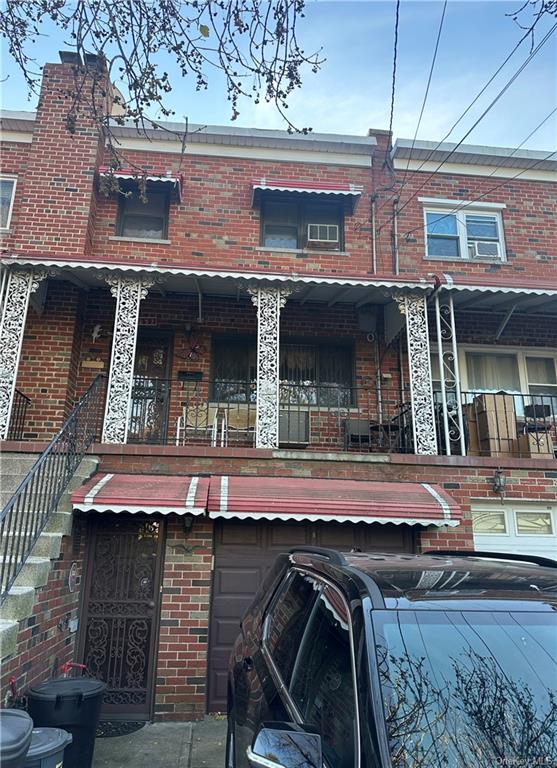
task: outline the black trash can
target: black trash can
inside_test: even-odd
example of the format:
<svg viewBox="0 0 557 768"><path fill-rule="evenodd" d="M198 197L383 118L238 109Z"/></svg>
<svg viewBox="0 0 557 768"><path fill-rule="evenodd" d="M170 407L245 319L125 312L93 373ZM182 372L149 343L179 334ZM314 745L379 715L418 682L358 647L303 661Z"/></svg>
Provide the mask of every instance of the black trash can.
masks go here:
<svg viewBox="0 0 557 768"><path fill-rule="evenodd" d="M14 709L1 709L0 714L0 765L4 768L24 768L26 755L31 741L33 722L30 716L25 711Z"/></svg>
<svg viewBox="0 0 557 768"><path fill-rule="evenodd" d="M24 768L61 768L64 764L64 750L72 741L72 735L66 731L58 728L33 728L31 742L24 764Z"/></svg>
<svg viewBox="0 0 557 768"><path fill-rule="evenodd" d="M103 696L107 686L104 682L88 678L55 678L27 690L27 709L33 720L35 727L52 727L61 728L69 732L73 738L73 742L66 747L64 759L64 768L90 768L93 755L96 731L99 719Z"/></svg>

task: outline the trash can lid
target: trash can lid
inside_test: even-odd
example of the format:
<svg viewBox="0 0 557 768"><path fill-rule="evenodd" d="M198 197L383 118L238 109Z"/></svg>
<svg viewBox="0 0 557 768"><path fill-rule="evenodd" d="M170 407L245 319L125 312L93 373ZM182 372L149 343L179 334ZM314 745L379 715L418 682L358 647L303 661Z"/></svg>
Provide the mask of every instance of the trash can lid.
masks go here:
<svg viewBox="0 0 557 768"><path fill-rule="evenodd" d="M31 734L33 727L33 722L30 716L24 711L15 709L2 709L0 712L0 758L2 763L14 760L26 754L27 747L31 738Z"/></svg>
<svg viewBox="0 0 557 768"><path fill-rule="evenodd" d="M72 698L81 695L84 699L101 695L103 694L107 686L104 682L90 678L80 677L82 678L57 678L46 681L33 688L28 689L27 694L28 698L44 700L54 700L58 697L65 697Z"/></svg>
<svg viewBox="0 0 557 768"><path fill-rule="evenodd" d="M66 746L72 742L72 735L63 729L55 728L34 728L32 731L31 743L27 755L27 759L47 758L48 757L62 751Z"/></svg>

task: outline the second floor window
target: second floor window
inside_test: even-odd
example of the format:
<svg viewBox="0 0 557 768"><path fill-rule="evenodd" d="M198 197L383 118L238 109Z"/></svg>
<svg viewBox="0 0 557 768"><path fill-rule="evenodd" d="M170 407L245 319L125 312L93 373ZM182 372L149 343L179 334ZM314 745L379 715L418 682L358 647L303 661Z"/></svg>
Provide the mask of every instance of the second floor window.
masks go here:
<svg viewBox="0 0 557 768"><path fill-rule="evenodd" d="M4 178L0 178L0 230L5 230L9 229L14 197L15 193L16 179L3 177Z"/></svg>
<svg viewBox="0 0 557 768"><path fill-rule="evenodd" d="M279 200L270 196L263 200L261 210L261 245L271 248L288 249L342 250L344 246L343 241L343 205L333 202L310 202L291 199Z"/></svg>
<svg viewBox="0 0 557 768"><path fill-rule="evenodd" d="M286 341L281 344L279 373L280 383L280 399L283 404L310 405L319 405L327 407L346 406L352 405L354 360L353 349L350 345L318 342L300 343ZM255 340L244 340L216 339L213 343L212 365L213 369L213 400L225 402L255 402L257 373Z"/></svg>
<svg viewBox="0 0 557 768"><path fill-rule="evenodd" d="M122 237L142 239L166 239L168 231L168 220L169 202L168 195L164 192L156 192L148 190L146 202L142 201L136 191L128 197L123 197L120 202L116 234Z"/></svg>
<svg viewBox="0 0 557 768"><path fill-rule="evenodd" d="M459 211L438 207L440 208L425 208L426 250L428 258L455 260L462 259L477 261L500 261L505 259L502 232L502 222L499 212L475 211L466 207Z"/></svg>

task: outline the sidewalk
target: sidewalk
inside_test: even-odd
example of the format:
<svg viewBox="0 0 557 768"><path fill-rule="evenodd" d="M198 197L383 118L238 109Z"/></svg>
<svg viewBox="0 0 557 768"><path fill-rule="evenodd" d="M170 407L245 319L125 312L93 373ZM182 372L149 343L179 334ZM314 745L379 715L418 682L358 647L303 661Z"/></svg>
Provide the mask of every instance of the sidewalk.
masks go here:
<svg viewBox="0 0 557 768"><path fill-rule="evenodd" d="M223 768L226 736L226 718L219 716L208 716L201 722L159 723L147 724L138 731L128 735L109 738L96 739L93 768Z"/></svg>

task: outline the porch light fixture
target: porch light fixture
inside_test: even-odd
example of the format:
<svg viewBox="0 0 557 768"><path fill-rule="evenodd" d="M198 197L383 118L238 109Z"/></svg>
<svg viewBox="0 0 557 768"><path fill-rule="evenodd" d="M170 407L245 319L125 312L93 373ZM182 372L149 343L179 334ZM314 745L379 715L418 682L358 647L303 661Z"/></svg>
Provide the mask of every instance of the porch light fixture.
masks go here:
<svg viewBox="0 0 557 768"><path fill-rule="evenodd" d="M492 479L492 486L493 492L499 495L503 499L505 492L506 481L506 477L504 472L502 468L497 468Z"/></svg>
<svg viewBox="0 0 557 768"><path fill-rule="evenodd" d="M185 536L188 537L191 532L193 526L194 518L193 514L187 514L183 516L183 528Z"/></svg>

